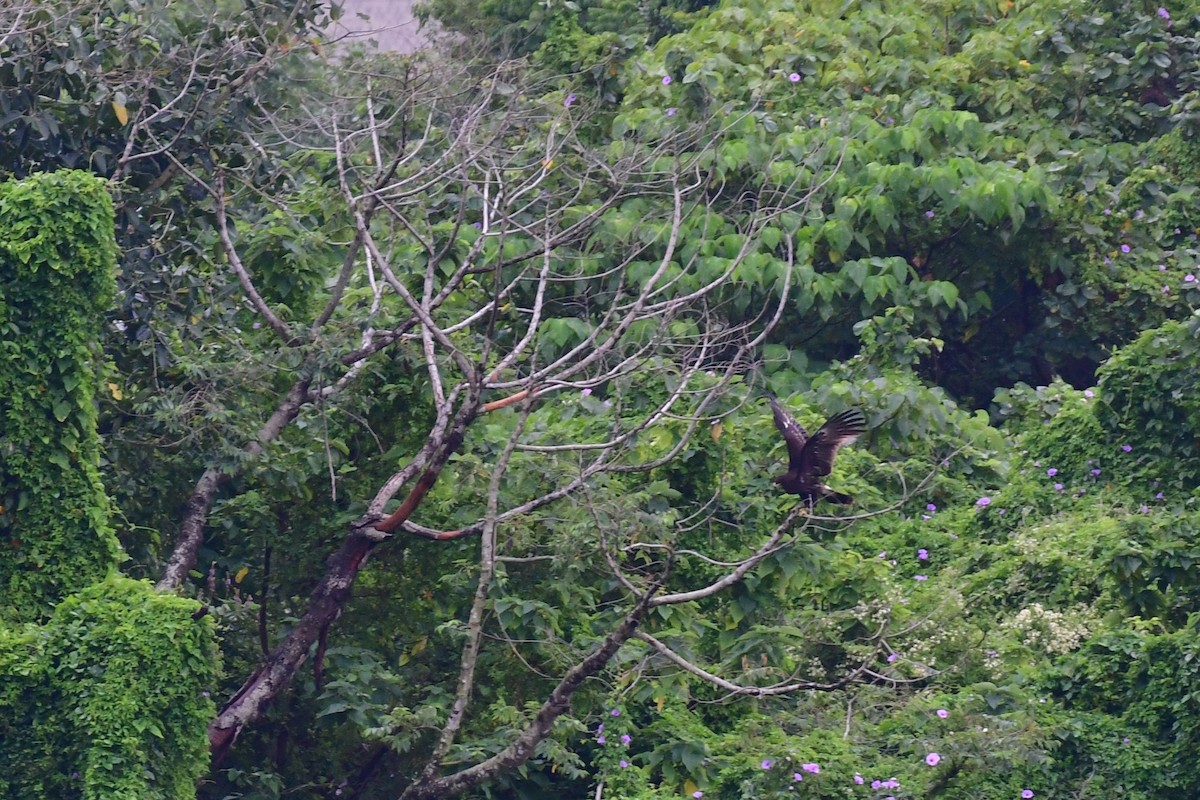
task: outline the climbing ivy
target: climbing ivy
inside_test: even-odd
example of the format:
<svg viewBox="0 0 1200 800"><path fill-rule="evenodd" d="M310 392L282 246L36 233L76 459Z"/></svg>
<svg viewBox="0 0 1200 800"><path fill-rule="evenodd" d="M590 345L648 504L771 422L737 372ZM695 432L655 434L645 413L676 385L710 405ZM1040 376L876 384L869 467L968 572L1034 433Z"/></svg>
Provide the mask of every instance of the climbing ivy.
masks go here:
<svg viewBox="0 0 1200 800"><path fill-rule="evenodd" d="M96 420L100 326L114 293L115 249L112 205L102 181L81 172L58 172L0 186L0 796L28 798L191 798L208 759L205 723L215 712L206 688L215 684L218 659L212 627L207 620L196 621L198 604L114 574L123 556L109 521L110 502L99 479L100 448Z"/></svg>
<svg viewBox="0 0 1200 800"><path fill-rule="evenodd" d="M114 295L115 250L112 205L102 183L83 173L62 171L0 186L0 590L6 598L0 616L14 622L44 619L62 596L101 579L120 559L118 543L109 522L109 503L98 476L99 444L96 428L97 347L103 315Z"/></svg>
<svg viewBox="0 0 1200 800"><path fill-rule="evenodd" d="M214 685L217 656L211 623L192 619L197 606L193 600L157 593L151 584L113 576L62 601L45 627L29 625L19 632L0 629L0 773L0 796L28 798L126 798L178 800L195 797L195 783L209 764L205 725L216 710L204 687Z"/></svg>

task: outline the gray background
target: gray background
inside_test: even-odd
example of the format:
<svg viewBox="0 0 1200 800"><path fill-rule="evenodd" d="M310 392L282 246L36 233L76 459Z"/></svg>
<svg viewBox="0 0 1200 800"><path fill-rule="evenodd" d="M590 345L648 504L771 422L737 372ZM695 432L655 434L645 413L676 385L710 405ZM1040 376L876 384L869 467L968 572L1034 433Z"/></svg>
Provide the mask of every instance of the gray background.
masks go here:
<svg viewBox="0 0 1200 800"><path fill-rule="evenodd" d="M338 37L349 35L348 41L353 42L375 39L381 49L412 53L424 43L424 36L418 32L418 21L414 18L412 10L415 0L345 0L343 17L329 32L331 36ZM370 17L369 21L357 18L360 13L366 14Z"/></svg>

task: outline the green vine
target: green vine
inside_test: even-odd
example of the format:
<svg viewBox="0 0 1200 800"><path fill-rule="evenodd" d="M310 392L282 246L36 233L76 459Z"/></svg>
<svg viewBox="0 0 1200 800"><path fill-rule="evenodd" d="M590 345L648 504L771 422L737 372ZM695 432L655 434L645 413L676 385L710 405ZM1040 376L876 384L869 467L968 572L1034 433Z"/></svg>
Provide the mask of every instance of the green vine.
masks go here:
<svg viewBox="0 0 1200 800"><path fill-rule="evenodd" d="M58 600L67 594L102 579L120 560L119 545L109 522L109 503L99 478L99 442L96 430L97 345L104 313L113 299L116 257L111 200L101 182L84 173L62 171L0 186L0 591L7 601L0 606L0 617L12 622L44 620Z"/></svg>
<svg viewBox="0 0 1200 800"><path fill-rule="evenodd" d="M216 712L206 689L216 681L219 659L211 623L196 619L196 601L156 592L152 585L115 574L123 555L109 522L110 502L100 481L96 397L102 317L114 295L115 256L113 207L102 182L83 172L58 172L0 186L0 797L183 800L195 797L195 784L209 764L205 724Z"/></svg>

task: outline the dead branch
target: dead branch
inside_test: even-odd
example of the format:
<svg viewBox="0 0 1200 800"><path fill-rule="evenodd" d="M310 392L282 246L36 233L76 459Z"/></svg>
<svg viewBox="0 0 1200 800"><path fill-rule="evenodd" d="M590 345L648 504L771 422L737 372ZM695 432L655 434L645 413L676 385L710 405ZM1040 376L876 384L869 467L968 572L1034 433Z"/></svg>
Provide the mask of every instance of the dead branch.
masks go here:
<svg viewBox="0 0 1200 800"><path fill-rule="evenodd" d="M722 678L706 670L681 656L662 642L644 631L637 631L635 637L648 644L658 653L677 666L732 695L763 697L790 694L802 691L835 691L853 683L862 675L869 672L869 664L878 650L878 638L876 648L871 657L867 659L835 681L824 683L808 681L791 681L763 687L740 685Z"/></svg>

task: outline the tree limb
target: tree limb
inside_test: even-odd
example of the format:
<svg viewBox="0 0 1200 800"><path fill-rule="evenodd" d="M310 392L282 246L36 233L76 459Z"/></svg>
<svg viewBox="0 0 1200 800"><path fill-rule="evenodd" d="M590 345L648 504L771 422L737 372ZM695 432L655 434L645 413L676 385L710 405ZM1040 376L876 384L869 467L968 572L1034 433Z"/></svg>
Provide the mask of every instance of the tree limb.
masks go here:
<svg viewBox="0 0 1200 800"><path fill-rule="evenodd" d="M400 795L400 800L430 800L458 795L494 778L503 772L524 763L533 754L535 747L549 735L556 720L569 709L572 697L587 679L600 672L619 649L635 632L650 605L656 586L641 597L637 604L605 639L599 648L569 670L550 694L534 718L510 745L495 755L478 764L448 776L413 783Z"/></svg>

